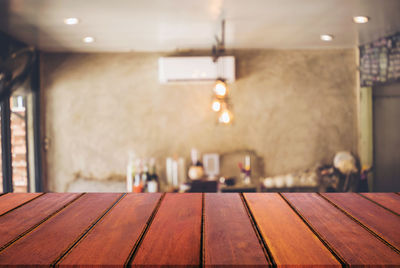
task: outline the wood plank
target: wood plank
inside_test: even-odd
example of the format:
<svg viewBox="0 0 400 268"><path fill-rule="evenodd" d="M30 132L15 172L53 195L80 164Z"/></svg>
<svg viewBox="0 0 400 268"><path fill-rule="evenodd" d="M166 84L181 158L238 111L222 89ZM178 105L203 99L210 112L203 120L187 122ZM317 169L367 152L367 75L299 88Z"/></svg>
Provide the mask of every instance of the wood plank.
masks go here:
<svg viewBox="0 0 400 268"><path fill-rule="evenodd" d="M121 196L121 194L112 193L102 194L95 193L93 194L85 194L66 208L8 247L0 253L0 265L44 265L48 266L61 256L74 242L90 228L92 224L110 208Z"/></svg>
<svg viewBox="0 0 400 268"><path fill-rule="evenodd" d="M39 224L48 217L78 197L79 197L79 194L63 194L47 193L16 209L0 217L0 250L5 247L21 235L27 232L32 228Z"/></svg>
<svg viewBox="0 0 400 268"><path fill-rule="evenodd" d="M17 207L22 205L27 202L41 195L43 193L14 193L12 194L7 194L0 196L0 216Z"/></svg>
<svg viewBox="0 0 400 268"><path fill-rule="evenodd" d="M201 239L202 203L202 194L198 193L194 193L176 194L170 193L166 194L153 221L135 255L133 259L132 265L152 265L157 266L166 265L177 266L175 265L194 266L198 266L200 263Z"/></svg>
<svg viewBox="0 0 400 268"><path fill-rule="evenodd" d="M363 193L360 195L362 195L375 202L400 215L400 195L398 195L394 193Z"/></svg>
<svg viewBox="0 0 400 268"><path fill-rule="evenodd" d="M130 254L146 225L161 196L161 194L128 194L108 213L102 221L98 223L78 245L67 255L59 262L60 266L69 265L108 265L123 266L128 259Z"/></svg>
<svg viewBox="0 0 400 268"><path fill-rule="evenodd" d="M377 234L399 250L400 250L400 217L392 213L368 200L355 193L327 193L322 195L351 215L359 221Z"/></svg>
<svg viewBox="0 0 400 268"><path fill-rule="evenodd" d="M204 245L203 249L204 255L204 264L208 267L223 265L231 266L234 265L248 265L252 266L257 265L264 266L268 266L267 258L256 234L239 194L229 193L220 194L206 193L204 203Z"/></svg>
<svg viewBox="0 0 400 268"><path fill-rule="evenodd" d="M315 193L284 193L283 195L327 243L332 246L345 262L350 265L367 265L371 266L384 265L398 265L400 262L400 255L379 240L369 232L321 197Z"/></svg>
<svg viewBox="0 0 400 268"><path fill-rule="evenodd" d="M285 265L309 266L320 265L328 265L340 267L340 263L317 237L289 206L282 197L275 193L246 193L244 196L253 215L259 229L270 251L275 262L278 266Z"/></svg>

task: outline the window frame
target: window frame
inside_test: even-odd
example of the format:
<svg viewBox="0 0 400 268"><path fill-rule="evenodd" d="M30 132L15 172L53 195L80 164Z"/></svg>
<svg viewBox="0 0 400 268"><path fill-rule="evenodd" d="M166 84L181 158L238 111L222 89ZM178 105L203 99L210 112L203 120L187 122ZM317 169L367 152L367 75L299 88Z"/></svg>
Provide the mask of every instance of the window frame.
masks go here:
<svg viewBox="0 0 400 268"><path fill-rule="evenodd" d="M40 57L39 52L35 51L36 55L35 60L33 67L31 71L31 86L32 102L29 104L32 105L32 113L27 113L27 116L32 116L33 124L33 133L34 163L29 163L29 157L27 157L28 177L28 182L32 181L29 177L31 173L29 169L34 168L34 173L35 192L43 192L44 188L44 183L42 169L42 158L41 127L41 114L40 105L41 101L40 92ZM27 142L28 147L28 128L26 132ZM27 129L29 124L26 124Z"/></svg>
<svg viewBox="0 0 400 268"><path fill-rule="evenodd" d="M12 164L11 141L11 134L10 121L11 117L10 100L8 97L7 99L3 100L1 104L1 132L2 164L3 188L3 192L13 192L12 173Z"/></svg>
<svg viewBox="0 0 400 268"><path fill-rule="evenodd" d="M30 88L31 102L26 104L26 144L27 180L28 192L43 192L43 187L41 145L40 116L40 79L39 52L36 51L35 59L29 74L29 84ZM1 109L0 113L1 119L1 151L3 187L3 192L5 193L14 191L13 186L12 152L11 135L11 115L10 98L6 98L0 103ZM5 36L6 44L2 44L1 48L5 48L12 45L14 41L9 37ZM28 117L31 117L33 127L29 129L27 121ZM33 149L33 161L29 161L29 157L30 153L29 148ZM31 132L31 139L28 138L28 131ZM4 41L4 34L0 33L3 35L0 41ZM31 146L29 146L28 142L32 142ZM31 108L27 106L31 104ZM33 174L34 178L31 177Z"/></svg>

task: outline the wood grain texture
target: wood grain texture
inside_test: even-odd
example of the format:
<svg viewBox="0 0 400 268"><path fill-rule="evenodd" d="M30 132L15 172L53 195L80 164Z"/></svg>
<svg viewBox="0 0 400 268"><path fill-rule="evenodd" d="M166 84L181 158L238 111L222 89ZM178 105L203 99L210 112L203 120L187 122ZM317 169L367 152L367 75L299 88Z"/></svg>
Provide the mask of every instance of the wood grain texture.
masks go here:
<svg viewBox="0 0 400 268"><path fill-rule="evenodd" d="M0 217L0 249L2 249L12 241L35 226L48 217L81 195L79 194L70 193L66 194L47 193L16 209Z"/></svg>
<svg viewBox="0 0 400 268"><path fill-rule="evenodd" d="M375 202L398 214L400 215L400 195L398 195L394 193L364 193L360 194Z"/></svg>
<svg viewBox="0 0 400 268"><path fill-rule="evenodd" d="M268 262L261 245L250 220L239 194L235 193L228 193L220 194L206 193L204 203L204 258L205 266L210 267L222 265L230 266L235 265L263 266L267 266Z"/></svg>
<svg viewBox="0 0 400 268"><path fill-rule="evenodd" d="M66 208L17 241L0 253L0 265L27 265L34 266L45 265L47 266L51 264L69 247L110 207L117 201L121 194L99 194L86 194L71 204Z"/></svg>
<svg viewBox="0 0 400 268"><path fill-rule="evenodd" d="M64 259L59 262L59 266L70 265L89 265L100 266L102 265L123 266L127 260L131 251L134 247L155 207L161 196L161 194L127 194L88 234Z"/></svg>
<svg viewBox="0 0 400 268"><path fill-rule="evenodd" d="M178 194L168 193L164 198L154 219L133 259L132 266L152 265L154 267L166 265L175 266L197 267L200 263L201 241L202 202L202 194L198 193L184 194Z"/></svg>
<svg viewBox="0 0 400 268"><path fill-rule="evenodd" d="M41 193L14 193L12 194L5 194L0 196L0 215L2 215L7 212L31 200L41 195Z"/></svg>
<svg viewBox="0 0 400 268"><path fill-rule="evenodd" d="M318 238L279 195L274 193L246 193L244 196L253 215L259 229L271 252L273 258L278 266L297 265L297 267L318 266L335 266L340 267L340 264L332 254Z"/></svg>
<svg viewBox="0 0 400 268"><path fill-rule="evenodd" d="M328 202L316 193L284 193L283 196L289 201L328 244L332 246L335 250L347 264L357 266L394 266L400 264L400 255L387 246L358 224Z"/></svg>
<svg viewBox="0 0 400 268"><path fill-rule="evenodd" d="M390 212L368 200L355 193L327 193L322 195L341 208L377 234L399 250L400 250L400 217Z"/></svg>

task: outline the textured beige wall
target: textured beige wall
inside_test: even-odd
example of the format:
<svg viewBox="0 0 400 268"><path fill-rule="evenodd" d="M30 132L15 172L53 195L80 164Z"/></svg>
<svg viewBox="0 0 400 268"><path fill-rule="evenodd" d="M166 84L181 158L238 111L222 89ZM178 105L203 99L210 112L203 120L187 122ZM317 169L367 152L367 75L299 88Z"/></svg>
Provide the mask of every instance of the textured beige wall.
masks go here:
<svg viewBox="0 0 400 268"><path fill-rule="evenodd" d="M237 81L230 87L231 99L234 106L235 121L233 125L223 126L216 124L215 115L210 109L212 94L212 84L206 83L163 85L158 84L158 57L164 55L135 53L123 54L42 54L42 85L45 98L45 117L46 131L50 144L47 154L49 189L55 191L65 191L67 184L77 176L100 179L125 176L128 150L135 150L139 156L157 156L159 164L164 164L166 156L176 154L189 158L191 148L195 147L204 152L216 152L220 153L243 149L253 150L264 159L265 175L273 175L307 169L320 162L329 163L337 150L357 151L356 106L356 70L354 50L307 50L301 51L279 50L242 50L232 52L237 61ZM164 167L160 166L162 176Z"/></svg>

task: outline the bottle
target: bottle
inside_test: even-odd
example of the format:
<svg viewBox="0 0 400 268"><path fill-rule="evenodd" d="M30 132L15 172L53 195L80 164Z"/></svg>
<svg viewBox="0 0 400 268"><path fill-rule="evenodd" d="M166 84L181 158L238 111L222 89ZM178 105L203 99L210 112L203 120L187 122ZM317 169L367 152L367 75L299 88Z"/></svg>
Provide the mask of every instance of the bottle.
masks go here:
<svg viewBox="0 0 400 268"><path fill-rule="evenodd" d="M127 169L127 179L126 183L127 187L127 192L131 192L133 191L134 175L134 163L135 155L133 151L129 151L129 155Z"/></svg>
<svg viewBox="0 0 400 268"><path fill-rule="evenodd" d="M155 159L153 158L151 158L149 163L150 167L149 177L147 183L147 190L149 193L153 193L158 192L158 186L159 182L158 181L158 177L156 173Z"/></svg>
<svg viewBox="0 0 400 268"><path fill-rule="evenodd" d="M144 192L143 191L143 187L141 179L141 163L139 159L137 159L135 163L135 165L134 172L135 170L134 177L133 192L138 193Z"/></svg>
<svg viewBox="0 0 400 268"><path fill-rule="evenodd" d="M141 182L143 187L142 192L146 192L147 190L147 185L149 178L149 169L146 161L143 161L143 169L141 175Z"/></svg>
<svg viewBox="0 0 400 268"><path fill-rule="evenodd" d="M127 166L127 179L126 177L127 192L132 192L133 188L133 177L134 179L133 172L133 165L130 161Z"/></svg>
<svg viewBox="0 0 400 268"><path fill-rule="evenodd" d="M244 181L243 179L244 184L248 184L247 185L251 183L251 179L250 174L251 176L251 171L250 156L248 155L245 156L245 160L244 177Z"/></svg>

